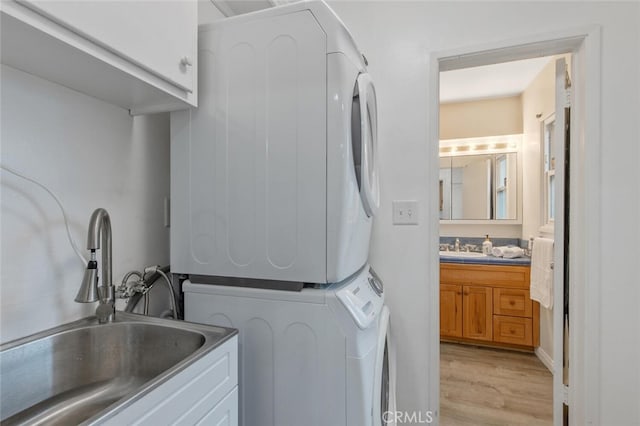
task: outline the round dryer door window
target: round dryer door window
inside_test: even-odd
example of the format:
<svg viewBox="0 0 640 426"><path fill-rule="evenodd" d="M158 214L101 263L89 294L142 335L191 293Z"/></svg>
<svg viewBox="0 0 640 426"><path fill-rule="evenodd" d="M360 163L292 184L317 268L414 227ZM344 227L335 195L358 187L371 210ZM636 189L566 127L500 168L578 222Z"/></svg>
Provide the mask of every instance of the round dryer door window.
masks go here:
<svg viewBox="0 0 640 426"><path fill-rule="evenodd" d="M365 212L370 217L374 216L379 206L379 189L377 159L377 103L375 89L372 79L368 74L363 73L358 76L354 92L352 111L352 142L355 171Z"/></svg>

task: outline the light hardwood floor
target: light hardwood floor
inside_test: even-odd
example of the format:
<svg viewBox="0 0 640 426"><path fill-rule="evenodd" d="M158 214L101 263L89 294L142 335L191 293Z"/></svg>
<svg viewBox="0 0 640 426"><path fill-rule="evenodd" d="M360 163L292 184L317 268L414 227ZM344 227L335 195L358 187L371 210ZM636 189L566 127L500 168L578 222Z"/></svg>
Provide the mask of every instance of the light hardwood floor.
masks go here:
<svg viewBox="0 0 640 426"><path fill-rule="evenodd" d="M440 422L441 426L484 425L552 425L552 375L537 357L533 354L447 343L440 343L441 366L440 403Z"/></svg>

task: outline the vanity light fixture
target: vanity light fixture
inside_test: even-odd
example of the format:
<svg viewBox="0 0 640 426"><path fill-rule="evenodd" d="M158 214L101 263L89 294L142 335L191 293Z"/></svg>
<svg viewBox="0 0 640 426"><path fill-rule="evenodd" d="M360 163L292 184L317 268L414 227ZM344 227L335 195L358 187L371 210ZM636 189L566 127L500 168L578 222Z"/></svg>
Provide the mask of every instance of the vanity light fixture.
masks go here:
<svg viewBox="0 0 640 426"><path fill-rule="evenodd" d="M475 154L490 153L498 153L517 152L522 144L522 134L515 134L513 135L506 135L471 138L440 140L439 152L441 156L450 156Z"/></svg>

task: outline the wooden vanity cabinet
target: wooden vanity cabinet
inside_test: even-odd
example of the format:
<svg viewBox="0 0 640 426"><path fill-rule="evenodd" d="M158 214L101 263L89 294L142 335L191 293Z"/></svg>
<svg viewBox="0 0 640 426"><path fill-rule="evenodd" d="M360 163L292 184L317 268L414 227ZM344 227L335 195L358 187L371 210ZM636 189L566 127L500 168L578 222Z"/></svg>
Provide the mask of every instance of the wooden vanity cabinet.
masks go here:
<svg viewBox="0 0 640 426"><path fill-rule="evenodd" d="M495 265L440 263L440 331L442 340L454 341L531 350L539 345L539 304L531 300L529 296L530 266L517 265Z"/></svg>

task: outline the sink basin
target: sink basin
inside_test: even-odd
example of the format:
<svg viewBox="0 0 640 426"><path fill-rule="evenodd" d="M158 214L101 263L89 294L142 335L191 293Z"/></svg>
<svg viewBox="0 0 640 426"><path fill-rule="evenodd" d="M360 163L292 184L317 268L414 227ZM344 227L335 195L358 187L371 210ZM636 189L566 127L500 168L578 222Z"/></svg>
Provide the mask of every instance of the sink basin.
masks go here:
<svg viewBox="0 0 640 426"><path fill-rule="evenodd" d="M441 251L440 250L439 255L443 257L452 257L473 258L486 257L486 255L482 253L476 252L467 252L459 251L461 252L449 251Z"/></svg>
<svg viewBox="0 0 640 426"><path fill-rule="evenodd" d="M217 347L237 332L236 330L154 318L121 312L117 312L115 323L99 324L94 316L2 345L0 349L1 425L26 424L62 425L90 423L91 418L128 405Z"/></svg>

